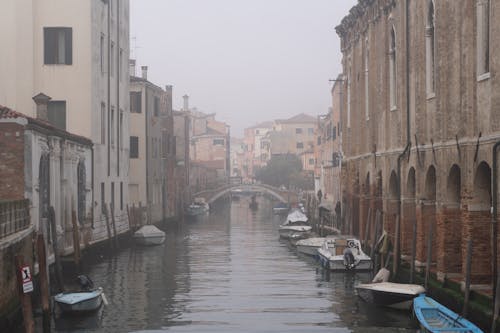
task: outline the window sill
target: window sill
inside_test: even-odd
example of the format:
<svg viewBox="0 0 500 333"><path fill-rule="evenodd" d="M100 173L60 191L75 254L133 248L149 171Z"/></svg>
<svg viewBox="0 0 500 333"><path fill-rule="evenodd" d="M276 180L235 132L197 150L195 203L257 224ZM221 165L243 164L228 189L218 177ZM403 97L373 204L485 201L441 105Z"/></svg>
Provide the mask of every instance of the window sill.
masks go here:
<svg viewBox="0 0 500 333"><path fill-rule="evenodd" d="M484 73L478 76L477 79L478 82L484 81L490 79L490 72L486 72L488 73Z"/></svg>
<svg viewBox="0 0 500 333"><path fill-rule="evenodd" d="M427 100L431 100L435 98L436 96L435 92L431 92L433 93L427 93Z"/></svg>

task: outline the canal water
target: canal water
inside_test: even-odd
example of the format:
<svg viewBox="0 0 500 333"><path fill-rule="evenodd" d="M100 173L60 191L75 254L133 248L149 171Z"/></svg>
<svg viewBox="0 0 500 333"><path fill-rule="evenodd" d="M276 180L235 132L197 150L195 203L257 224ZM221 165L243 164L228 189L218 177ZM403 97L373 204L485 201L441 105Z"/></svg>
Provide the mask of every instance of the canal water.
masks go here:
<svg viewBox="0 0 500 333"><path fill-rule="evenodd" d="M99 256L85 270L97 286L103 286L109 304L97 313L87 317L57 317L53 327L56 332L416 332L415 325L409 313L371 307L359 300L353 287L358 283L368 281L370 276L363 274L328 273L321 269L312 258L299 255L288 243L279 240L278 227L283 218L273 216L270 202L259 196L259 209L253 213L248 207L249 199L244 198L219 207L208 216L191 221L168 231L165 244L155 247L141 247L132 245L112 257Z"/></svg>

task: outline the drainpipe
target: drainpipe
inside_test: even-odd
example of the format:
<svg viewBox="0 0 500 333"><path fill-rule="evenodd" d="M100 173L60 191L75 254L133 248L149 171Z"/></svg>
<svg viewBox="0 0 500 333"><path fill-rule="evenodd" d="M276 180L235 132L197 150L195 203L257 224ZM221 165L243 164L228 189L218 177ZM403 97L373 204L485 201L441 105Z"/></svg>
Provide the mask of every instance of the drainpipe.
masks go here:
<svg viewBox="0 0 500 333"><path fill-rule="evenodd" d="M91 224L91 228L94 229L95 206L94 201L95 200L94 193L95 193L94 180L95 176L94 171L94 146L92 143L91 148L91 170L92 174L91 181L92 194L91 192L92 202L92 207L91 211L92 215Z"/></svg>
<svg viewBox="0 0 500 333"><path fill-rule="evenodd" d="M409 8L410 0L406 0L405 16L406 50L406 109L407 135L406 146L403 152L398 156L397 161L398 192L399 203L398 208L398 215L401 223L402 200L401 197L401 163L403 158L409 151L411 147L410 126L410 87L409 83L410 75L409 73L410 69L410 62L409 58L410 50L409 40L410 36L409 29ZM396 271L399 266L400 255L397 253L397 257L394 263L394 274L396 274ZM399 234L395 240L398 244L397 248L399 249L400 245L400 237Z"/></svg>
<svg viewBox="0 0 500 333"><path fill-rule="evenodd" d="M498 269L497 264L497 237L498 233L497 212L498 214L497 195L498 188L497 179L498 176L497 172L498 164L497 166L498 149L500 146L500 141L497 141L493 147L492 178L492 240L492 262L493 284L493 292L494 304L495 302L496 294Z"/></svg>

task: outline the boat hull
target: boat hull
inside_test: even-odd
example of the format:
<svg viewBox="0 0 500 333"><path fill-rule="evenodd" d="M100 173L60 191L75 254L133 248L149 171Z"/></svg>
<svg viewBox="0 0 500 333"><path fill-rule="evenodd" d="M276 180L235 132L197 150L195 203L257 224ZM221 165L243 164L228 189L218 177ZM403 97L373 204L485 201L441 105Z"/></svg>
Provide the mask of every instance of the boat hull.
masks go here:
<svg viewBox="0 0 500 333"><path fill-rule="evenodd" d="M317 251L319 247L320 246L307 245L303 245L297 244L297 251L304 254L311 256L316 256L318 255Z"/></svg>
<svg viewBox="0 0 500 333"><path fill-rule="evenodd" d="M423 287L416 285L397 284L387 283L374 283L372 284L363 284L356 286L358 296L366 302L379 306L383 306L403 310L410 310L414 298L426 291ZM408 286L407 291L403 290ZM391 286L395 286L397 288L391 288ZM385 288L384 286L389 286Z"/></svg>
<svg viewBox="0 0 500 333"><path fill-rule="evenodd" d="M163 244L165 240L165 235L161 236L140 236L134 237L134 239L137 244L146 246L159 245Z"/></svg>
<svg viewBox="0 0 500 333"><path fill-rule="evenodd" d="M438 332L450 332L484 333L483 331L466 319L437 302L431 298L424 295L419 295L418 297L414 298L413 303L414 312L423 332L437 333Z"/></svg>
<svg viewBox="0 0 500 333"><path fill-rule="evenodd" d="M341 257L337 259L336 256L333 258L326 256L322 253L321 248L318 252L319 259L321 266L332 271L354 271L352 272L361 271L368 271L372 270L372 261L368 259L360 259L356 266L348 270L344 264L344 259Z"/></svg>
<svg viewBox="0 0 500 333"><path fill-rule="evenodd" d="M82 313L94 311L100 308L103 302L102 297L102 288L92 293L94 293L93 297L88 297L79 301L68 299L68 295L73 294L91 294L91 292L80 293L60 294L54 296L54 300L60 309L63 313Z"/></svg>
<svg viewBox="0 0 500 333"><path fill-rule="evenodd" d="M310 233L312 229L313 228L309 226L299 227L295 226L297 227L280 227L279 232L280 238L287 239L299 239L306 238Z"/></svg>

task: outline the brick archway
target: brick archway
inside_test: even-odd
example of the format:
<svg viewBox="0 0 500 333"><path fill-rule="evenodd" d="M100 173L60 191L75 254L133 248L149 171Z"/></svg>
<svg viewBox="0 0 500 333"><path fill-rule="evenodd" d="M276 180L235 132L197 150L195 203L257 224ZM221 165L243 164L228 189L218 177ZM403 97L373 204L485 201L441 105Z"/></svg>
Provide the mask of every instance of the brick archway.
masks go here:
<svg viewBox="0 0 500 333"><path fill-rule="evenodd" d="M461 200L461 168L455 163L448 172L446 188L446 195L444 199L436 221L437 227L437 267L438 275L451 277L460 275L462 271L462 254L461 250L462 244Z"/></svg>
<svg viewBox="0 0 500 333"><path fill-rule="evenodd" d="M393 170L390 175L389 182L388 194L385 205L386 209L385 215L384 220L385 218L385 228L394 244L395 222L396 216L398 213L399 202L400 203L399 199L398 178L396 172Z"/></svg>
<svg viewBox="0 0 500 333"><path fill-rule="evenodd" d="M427 251L430 227L434 228L433 229L432 241L431 262L436 261L436 190L437 186L436 175L436 169L432 164L427 170L425 180L425 186L422 198L421 199L420 204L417 208L417 260L423 263L427 260Z"/></svg>
<svg viewBox="0 0 500 333"><path fill-rule="evenodd" d="M467 208L466 217L463 221L462 258L466 258L466 243L468 239L472 239L473 243L473 253L471 283L476 284L487 284L492 282L491 265L491 236L490 231L491 225L491 214L490 212L492 199L491 192L491 169L487 162L482 161L478 166L476 170L474 180L473 195ZM462 272L465 273L465 264L462 264Z"/></svg>
<svg viewBox="0 0 500 333"><path fill-rule="evenodd" d="M411 255L412 249L413 229L416 222L416 185L415 170L412 166L408 173L406 183L406 188L402 199L401 236L402 242L401 240L402 255Z"/></svg>

